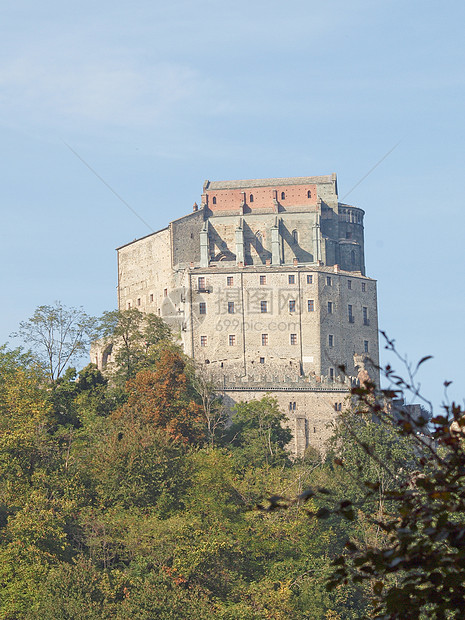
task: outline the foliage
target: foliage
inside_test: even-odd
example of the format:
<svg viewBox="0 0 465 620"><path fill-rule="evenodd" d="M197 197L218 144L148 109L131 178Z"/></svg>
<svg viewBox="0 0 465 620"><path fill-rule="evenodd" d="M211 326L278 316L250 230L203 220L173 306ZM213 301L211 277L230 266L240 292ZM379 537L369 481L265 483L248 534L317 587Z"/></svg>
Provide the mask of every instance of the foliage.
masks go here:
<svg viewBox="0 0 465 620"><path fill-rule="evenodd" d="M154 370L148 370L140 371L135 378L127 382L128 401L122 408L115 413L115 417L135 419L142 423L149 423L158 428L163 430L174 439L197 444L203 441L205 432L201 406L195 402L186 371L186 362L178 351L167 348L162 352Z"/></svg>
<svg viewBox="0 0 465 620"><path fill-rule="evenodd" d="M66 368L72 361L85 352L91 341L97 337L97 319L86 314L82 308L68 308L58 301L53 306L45 305L39 306L28 320L20 323L19 332L12 335L21 337L27 345L32 347L34 352L46 371L50 381L54 381L60 377Z"/></svg>
<svg viewBox="0 0 465 620"><path fill-rule="evenodd" d="M262 512L254 509L273 488L283 495L299 493L317 480L326 485L332 473L322 462L289 462L284 451L290 434L281 424L284 418L271 398L245 404L236 413L233 432L223 440L220 433L223 411L204 377L197 383L197 372L176 346L160 341L150 346L133 377L119 388L124 400L120 400L113 385L91 364L78 373L71 367L52 383L28 354L0 349L0 617L9 620L88 618L92 619L217 618L231 619L360 618L367 603L360 588L343 585L330 594L323 589L324 576L330 571L332 556L343 548L343 537L337 523L308 522L307 511L313 503L295 505L285 512Z"/></svg>
<svg viewBox="0 0 465 620"><path fill-rule="evenodd" d="M341 498L340 489L309 488L290 503L281 496L272 497L266 510L292 506L296 502L320 499L320 508L307 511L310 515L328 521L338 516L356 525L343 551L333 562L333 569L327 580L327 590L333 591L351 584L362 587L370 593L372 607L369 615L383 620L444 619L463 617L465 594L465 411L456 403L444 406L443 414L433 416L428 424L428 415L414 415L407 405L397 410L391 404L403 393L413 393L416 398L422 398L415 380L416 371L430 356L423 358L414 368L399 356L406 366L407 380L396 374L389 365L384 370L385 377L391 382L391 388L380 391L369 380L351 390L357 404L350 413L342 416L339 423L345 429L345 444L341 432L334 460L335 476L352 484ZM386 338L387 348L396 353L394 342Z"/></svg>
<svg viewBox="0 0 465 620"><path fill-rule="evenodd" d="M117 380L124 382L134 377L141 370L151 366L150 354L153 347L161 342L168 341L171 335L171 330L161 318L154 314L145 314L134 308L122 311L117 310L105 312L101 321L100 327L103 339L113 345L114 355L114 373Z"/></svg>
<svg viewBox="0 0 465 620"><path fill-rule="evenodd" d="M276 399L266 395L261 400L244 403L237 403L234 409L232 424L228 433L228 438L232 445L236 448L235 453L244 466L283 463L287 461L286 445L291 439L290 430L285 426L286 416L279 409Z"/></svg>

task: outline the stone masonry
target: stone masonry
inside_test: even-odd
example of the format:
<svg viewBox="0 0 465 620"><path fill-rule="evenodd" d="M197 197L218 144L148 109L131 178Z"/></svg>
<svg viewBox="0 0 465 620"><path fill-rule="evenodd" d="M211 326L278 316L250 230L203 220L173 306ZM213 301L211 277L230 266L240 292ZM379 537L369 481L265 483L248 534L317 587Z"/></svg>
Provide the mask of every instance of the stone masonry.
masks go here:
<svg viewBox="0 0 465 620"><path fill-rule="evenodd" d="M200 207L195 204L192 213L172 222L164 229L118 248L118 305L120 310L133 308L161 315L179 336L185 352L204 368L216 383L227 405L272 393L287 414L294 435L293 450L300 455L310 446L321 450L331 433L329 425L336 412L342 408L349 389L356 381L361 366L372 364L371 374L377 381L378 346L376 282L365 275L364 251L363 210L338 202L336 174L327 176L218 182L205 181ZM109 356L103 349L93 348L93 359L101 368Z"/></svg>

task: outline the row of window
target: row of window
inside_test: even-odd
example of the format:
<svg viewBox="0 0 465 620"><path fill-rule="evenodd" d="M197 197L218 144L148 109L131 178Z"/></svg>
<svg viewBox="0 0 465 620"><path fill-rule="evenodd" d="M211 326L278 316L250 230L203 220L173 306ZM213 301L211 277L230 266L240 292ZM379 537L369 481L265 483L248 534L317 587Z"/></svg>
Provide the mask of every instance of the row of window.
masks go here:
<svg viewBox="0 0 465 620"><path fill-rule="evenodd" d="M269 342L269 335L265 333L266 334L261 334L261 342L262 346L268 346ZM228 337L228 342L229 346L235 346L237 343L235 334L230 334ZM334 335L330 334L328 336L328 347L332 349L335 345L335 339ZM298 345L298 339L297 334L290 334L290 345ZM200 347L206 347L208 342L207 336L200 336ZM364 339L363 344L363 349L365 353L369 353L369 341Z"/></svg>
<svg viewBox="0 0 465 620"><path fill-rule="evenodd" d="M281 199L281 200L285 200L286 196L284 191L282 191L280 195ZM254 198L253 194L249 194L249 201L250 203L254 202ZM215 206L217 204L217 200L216 196L212 196L212 202ZM312 198L312 194L311 190L307 190L307 198Z"/></svg>
<svg viewBox="0 0 465 620"><path fill-rule="evenodd" d="M365 325L369 325L368 312L368 307L362 307L363 323ZM260 303L260 313L268 313L268 301L262 300ZM353 312L353 306L349 304L348 307L348 319L350 323L354 323L355 320ZM206 315L207 311L207 307L206 302L199 302L199 314ZM292 313L296 311L296 300L288 300L288 310ZM235 302L229 301L227 308L228 314L235 314ZM328 314L333 314L335 309L335 304L331 301L327 301L327 310ZM314 300L307 300L307 312L314 312L315 308Z"/></svg>
<svg viewBox="0 0 465 620"><path fill-rule="evenodd" d="M206 279L203 275L198 278L198 290L205 290L206 286ZM267 275L259 275L259 285L267 285ZM288 274L288 284L296 284L296 278L295 274ZM234 286L234 276L227 276L227 286ZM313 274L307 274L306 279L307 284L313 284L314 280L313 278ZM332 286L333 282L333 278L330 276L326 276L326 286ZM347 283L347 288L352 291L352 280L348 278ZM362 281L361 286L362 293L366 291L366 283Z"/></svg>

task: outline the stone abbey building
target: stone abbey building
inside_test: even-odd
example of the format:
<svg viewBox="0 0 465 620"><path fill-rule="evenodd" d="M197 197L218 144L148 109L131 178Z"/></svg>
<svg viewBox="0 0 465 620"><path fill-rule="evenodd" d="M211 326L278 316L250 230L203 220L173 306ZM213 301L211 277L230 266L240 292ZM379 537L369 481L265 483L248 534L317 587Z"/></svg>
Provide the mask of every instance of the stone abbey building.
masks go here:
<svg viewBox="0 0 465 620"><path fill-rule="evenodd" d="M204 183L200 206L194 203L193 212L170 223L166 228L118 248L118 305L120 310L135 308L160 315L179 335L184 349L214 380L228 405L271 393L288 414L294 437L294 451L301 455L309 445L320 449L331 432L327 425L342 406L350 388L370 361L378 365L378 343L376 282L365 275L363 210L338 202L336 174L326 176L210 182ZM107 355L103 349L94 359L101 368ZM338 368L345 365L345 374Z"/></svg>

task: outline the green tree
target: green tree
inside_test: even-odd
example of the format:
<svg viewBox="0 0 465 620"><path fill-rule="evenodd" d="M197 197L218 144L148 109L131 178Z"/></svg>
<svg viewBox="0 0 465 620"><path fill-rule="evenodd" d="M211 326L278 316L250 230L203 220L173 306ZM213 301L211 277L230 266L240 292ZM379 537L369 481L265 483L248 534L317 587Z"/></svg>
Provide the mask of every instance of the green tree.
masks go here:
<svg viewBox="0 0 465 620"><path fill-rule="evenodd" d="M168 341L171 336L171 330L161 318L154 314L145 314L134 308L122 311L117 310L105 312L102 318L100 326L104 342L112 343L114 352L115 376L123 382L133 377L141 370L150 366L149 355L151 348L163 341Z"/></svg>
<svg viewBox="0 0 465 620"><path fill-rule="evenodd" d="M86 351L92 340L98 336L98 323L97 319L86 314L82 308L68 308L58 301L53 306L47 305L39 306L35 311L32 317L20 323L19 332L12 335L21 337L27 346L31 346L33 351L46 371L50 381L54 381L59 378L70 363Z"/></svg>
<svg viewBox="0 0 465 620"><path fill-rule="evenodd" d="M233 448L236 456L244 466L283 463L288 462L288 456L285 447L290 441L292 436L290 431L285 425L287 418L279 409L277 400L268 395L259 400L253 400L249 402L237 403L234 409L231 426L228 431L227 438Z"/></svg>

